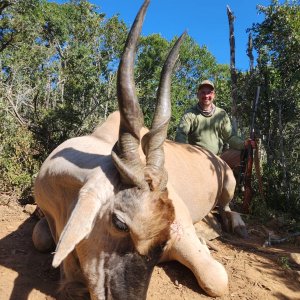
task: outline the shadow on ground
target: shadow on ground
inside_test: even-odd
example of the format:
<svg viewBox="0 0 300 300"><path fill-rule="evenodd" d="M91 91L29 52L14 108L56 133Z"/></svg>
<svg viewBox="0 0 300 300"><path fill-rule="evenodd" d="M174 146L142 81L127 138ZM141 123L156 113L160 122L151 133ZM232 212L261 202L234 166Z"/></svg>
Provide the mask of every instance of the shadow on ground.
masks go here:
<svg viewBox="0 0 300 300"><path fill-rule="evenodd" d="M37 252L34 247L31 238L32 231L37 220L34 216L29 217L14 231L0 240L0 264L6 268L13 270L18 274L14 281L14 285L10 297L6 300L27 300L32 290L35 289L45 294L55 298L57 287L57 283L59 279L59 270L52 268L51 263L52 259L52 255L47 253L46 254Z"/></svg>

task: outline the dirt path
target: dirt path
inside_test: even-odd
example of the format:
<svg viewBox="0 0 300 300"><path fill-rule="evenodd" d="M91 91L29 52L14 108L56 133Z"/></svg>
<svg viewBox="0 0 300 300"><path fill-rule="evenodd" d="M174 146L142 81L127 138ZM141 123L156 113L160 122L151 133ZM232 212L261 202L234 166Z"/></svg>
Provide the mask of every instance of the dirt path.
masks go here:
<svg viewBox="0 0 300 300"><path fill-rule="evenodd" d="M279 299L284 300L288 299L295 300L300 300L300 265L288 260L289 253L300 253L299 240L291 244L285 244L277 248L261 248L264 238L262 232L258 229L252 228L250 232L250 238L245 246L237 239L228 242L213 240L214 245L218 247L219 251L211 251L214 256L225 265L229 275L230 284L228 293L219 300L239 299L252 300ZM34 300L55 299L55 294L58 284L59 272L51 267L51 255L38 253L33 247L31 239L31 233L36 220L18 204L13 201L5 201L0 198L0 300L23 300L27 299ZM189 270L178 263L170 262L159 266L155 268L149 287L147 300L212 299L204 294L198 285L193 275Z"/></svg>

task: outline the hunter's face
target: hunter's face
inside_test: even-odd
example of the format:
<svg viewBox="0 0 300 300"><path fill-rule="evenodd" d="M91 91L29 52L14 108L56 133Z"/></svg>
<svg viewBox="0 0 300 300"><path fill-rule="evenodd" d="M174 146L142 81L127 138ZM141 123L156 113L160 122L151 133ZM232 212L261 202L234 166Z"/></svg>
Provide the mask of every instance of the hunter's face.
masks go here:
<svg viewBox="0 0 300 300"><path fill-rule="evenodd" d="M197 95L198 97L200 106L205 109L205 108L209 108L213 102L215 95L215 93L211 86L204 86L200 88Z"/></svg>

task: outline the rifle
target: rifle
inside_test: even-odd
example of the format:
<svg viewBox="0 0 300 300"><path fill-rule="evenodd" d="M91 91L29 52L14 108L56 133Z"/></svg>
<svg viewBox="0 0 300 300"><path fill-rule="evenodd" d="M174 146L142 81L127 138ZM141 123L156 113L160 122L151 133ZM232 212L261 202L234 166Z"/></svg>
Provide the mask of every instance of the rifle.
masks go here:
<svg viewBox="0 0 300 300"><path fill-rule="evenodd" d="M249 142L246 147L248 147L244 150L241 161L242 174L241 174L244 186L244 197L242 206L242 210L245 214L249 212L249 208L252 198L253 191L252 190L251 180L252 176L253 158L254 152L257 149L253 149L251 144L251 140L255 140L255 128L254 128L257 110L259 99L260 91L260 87L258 85L255 98L252 105L252 117L250 127L250 138ZM256 169L257 175L259 171L256 167ZM255 153L257 158L258 159L257 153ZM256 166L257 168L257 163Z"/></svg>

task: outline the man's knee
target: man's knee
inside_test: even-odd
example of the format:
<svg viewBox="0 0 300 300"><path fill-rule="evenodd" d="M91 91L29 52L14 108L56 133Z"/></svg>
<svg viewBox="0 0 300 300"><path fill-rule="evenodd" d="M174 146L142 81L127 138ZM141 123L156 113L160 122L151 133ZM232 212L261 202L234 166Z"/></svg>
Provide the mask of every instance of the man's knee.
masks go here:
<svg viewBox="0 0 300 300"><path fill-rule="evenodd" d="M234 170L239 168L241 164L241 150L232 149L228 149L220 155L221 159L223 159L230 167L230 168Z"/></svg>

